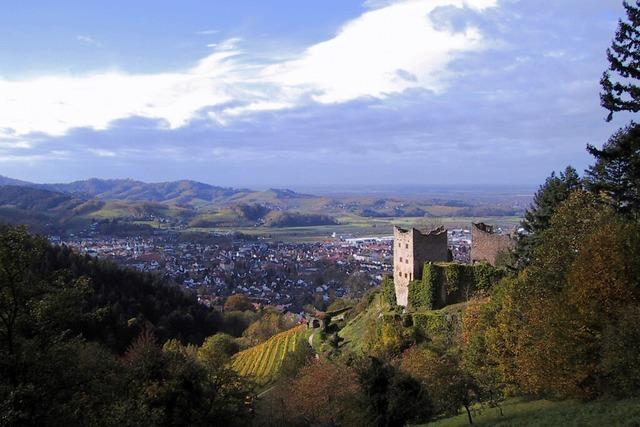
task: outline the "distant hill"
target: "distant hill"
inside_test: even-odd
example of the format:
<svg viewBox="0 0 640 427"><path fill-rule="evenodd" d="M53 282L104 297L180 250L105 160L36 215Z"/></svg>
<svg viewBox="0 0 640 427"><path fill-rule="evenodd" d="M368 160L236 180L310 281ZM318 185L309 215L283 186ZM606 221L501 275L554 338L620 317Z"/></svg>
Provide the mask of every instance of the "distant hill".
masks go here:
<svg viewBox="0 0 640 427"><path fill-rule="evenodd" d="M4 186L0 199L0 222L28 224L35 231L50 231L57 229L72 232L86 230L95 222L111 222L107 229L128 227L127 222L145 228L212 229L246 227L279 228L353 224L365 222L375 223L378 219L415 218L416 223L427 217L492 217L521 216L531 198L510 194L477 197L473 195L463 197L457 193L455 199L414 196L405 198L374 195L313 195L300 193L287 189L270 189L258 191L249 189L223 187L190 180L151 183L130 179L99 179L95 178L67 183L40 184L0 176L0 187Z"/></svg>
<svg viewBox="0 0 640 427"><path fill-rule="evenodd" d="M246 190L225 189L191 181L181 181L157 184L147 184L130 180L92 180L66 184L44 184L0 185L0 222L11 224L26 224L36 232L49 232L84 228L94 221L121 220L118 224L113 223L102 226L109 229L126 227L122 220L126 222L161 220L175 224L186 224L190 227L227 227L250 226L260 222L269 227L286 227L337 224L331 216L281 211L282 207L277 203L278 197L284 200L314 198L286 190L271 190L264 192L253 192ZM238 203L235 194L248 199L268 201L264 204L250 204ZM209 209L198 209L206 204ZM6 178L4 182L15 182ZM217 198L216 202L207 201Z"/></svg>
<svg viewBox="0 0 640 427"><path fill-rule="evenodd" d="M0 175L0 185L5 186L5 185L20 186L33 186L38 185L25 181L23 181L6 177Z"/></svg>
<svg viewBox="0 0 640 427"><path fill-rule="evenodd" d="M0 205L29 210L37 210L43 212L55 210L71 210L85 202L85 200L61 193L57 192L33 188L28 188L12 185L8 185L0 187Z"/></svg>
<svg viewBox="0 0 640 427"><path fill-rule="evenodd" d="M159 183L148 183L127 179L103 180L95 178L91 179L64 184L44 184L46 188L61 192L77 194L84 194L102 199L138 201L169 202L180 204L186 204L210 202L223 198L227 198L246 190L239 190L214 186L194 181L185 180Z"/></svg>
<svg viewBox="0 0 640 427"><path fill-rule="evenodd" d="M25 224L37 231L52 230L79 216L99 210L103 207L104 202L94 199L81 198L57 192L23 186L5 185L0 187L0 222L12 224Z"/></svg>
<svg viewBox="0 0 640 427"><path fill-rule="evenodd" d="M71 194L39 188L33 188L28 186L0 185L0 222L10 224L26 224L35 232L49 232L68 231L84 228L94 221L123 220L127 221L148 220L153 218L177 221L186 220L196 215L192 208L182 208L171 204L147 201L103 200L80 193Z"/></svg>
<svg viewBox="0 0 640 427"><path fill-rule="evenodd" d="M8 185L35 188L69 194L83 198L97 198L103 200L122 200L139 202L144 201L165 203L202 208L212 208L233 206L240 204L251 204L258 203L271 207L291 208L297 200L324 199L316 196L302 194L286 189L272 189L261 191L215 186L191 180L184 180L155 183L150 183L129 179L100 179L94 178L67 183L39 184L22 181L0 176L0 185Z"/></svg>

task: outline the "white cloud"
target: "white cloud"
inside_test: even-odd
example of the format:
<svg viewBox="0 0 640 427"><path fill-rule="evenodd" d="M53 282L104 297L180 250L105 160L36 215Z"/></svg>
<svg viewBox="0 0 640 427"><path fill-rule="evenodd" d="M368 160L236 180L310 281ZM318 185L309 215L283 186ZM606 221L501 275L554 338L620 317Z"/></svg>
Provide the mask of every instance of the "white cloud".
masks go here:
<svg viewBox="0 0 640 427"><path fill-rule="evenodd" d="M308 48L300 58L268 67L263 74L265 78L285 87L300 87L317 93L314 98L321 102L340 102L364 96L380 97L390 93L400 92L411 87L420 87L438 92L444 88L447 64L456 53L483 48L482 36L476 28L468 28L464 33L452 33L435 29L428 15L436 7L450 5L460 7L465 6L480 10L496 5L496 0L411 0L394 3L365 13L358 18L346 24L334 38ZM414 76L414 79L403 78L402 74Z"/></svg>
<svg viewBox="0 0 640 427"><path fill-rule="evenodd" d="M77 34L76 39L77 40L85 44L86 44L97 47L101 47L102 43L89 36L83 35L78 35Z"/></svg>
<svg viewBox="0 0 640 427"><path fill-rule="evenodd" d="M87 150L88 152L99 157L114 157L117 155L116 152L109 150L91 148Z"/></svg>
<svg viewBox="0 0 640 427"><path fill-rule="evenodd" d="M543 56L547 58L554 58L554 59L558 58L562 58L566 56L566 52L562 50L551 50L543 53Z"/></svg>
<svg viewBox="0 0 640 427"><path fill-rule="evenodd" d="M406 0L386 3L349 22L332 39L310 46L297 58L269 65L253 59L237 47L241 39L229 39L212 46L214 51L191 68L180 72L148 74L129 74L119 71L108 71L84 75L54 75L22 80L0 80L0 122L6 129L0 129L0 136L19 136L37 132L61 136L73 128L86 127L105 130L113 121L135 116L161 120L170 128L181 127L197 116L197 112L207 107L218 107L215 112L205 115L223 124L228 120L251 112L289 108L308 101L309 97L321 103L343 102L366 96L381 97L415 87L436 91L444 90L447 83L447 65L457 54L484 49L481 32L473 27L457 33L436 30L427 14L439 6L469 7L479 11L496 6L497 0ZM96 41L86 36L78 36L78 40L88 43ZM210 34L212 30L202 30L200 34Z"/></svg>
<svg viewBox="0 0 640 427"><path fill-rule="evenodd" d="M8 163L29 164L33 165L45 162L50 162L53 160L63 160L67 159L71 156L71 152L55 150L44 154L37 154L29 155L21 154L17 155L12 153L8 153L0 150L0 163Z"/></svg>
<svg viewBox="0 0 640 427"><path fill-rule="evenodd" d="M182 73L168 73L131 75L116 71L80 76L48 76L22 81L0 80L0 121L6 128L3 133L23 135L33 132L41 132L53 135L62 135L72 128L89 127L96 129L106 129L112 121L133 116L164 120L169 128L177 128L187 123L199 109L233 100L233 76L239 76L238 71L230 60L234 53L231 49L223 52L216 52L199 62L195 67Z"/></svg>

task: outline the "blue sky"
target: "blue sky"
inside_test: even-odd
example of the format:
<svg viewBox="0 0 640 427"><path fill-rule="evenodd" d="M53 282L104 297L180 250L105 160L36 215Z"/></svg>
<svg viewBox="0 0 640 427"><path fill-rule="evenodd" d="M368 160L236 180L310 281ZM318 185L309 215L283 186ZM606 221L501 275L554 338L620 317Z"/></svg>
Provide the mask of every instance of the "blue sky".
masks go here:
<svg viewBox="0 0 640 427"><path fill-rule="evenodd" d="M623 9L619 0L463 0L183 1L137 1L98 2L62 1L2 2L0 21L0 174L40 182L57 182L94 177L161 181L187 178L227 186L296 186L488 184L538 184L552 171L573 163L580 171L591 161L584 148L587 143L598 145L631 117L622 115L607 124L598 100L600 74L606 67L605 53Z"/></svg>

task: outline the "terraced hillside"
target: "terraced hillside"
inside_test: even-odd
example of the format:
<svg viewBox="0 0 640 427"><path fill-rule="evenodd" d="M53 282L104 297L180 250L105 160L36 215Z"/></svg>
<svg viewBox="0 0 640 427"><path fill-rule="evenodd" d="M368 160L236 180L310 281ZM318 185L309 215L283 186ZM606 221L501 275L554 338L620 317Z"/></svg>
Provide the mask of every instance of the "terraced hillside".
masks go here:
<svg viewBox="0 0 640 427"><path fill-rule="evenodd" d="M236 354L232 359L232 366L240 375L251 377L256 381L263 384L268 382L273 379L278 372L285 356L289 352L294 351L300 340L307 330L305 325L300 325L272 337L263 343L245 350Z"/></svg>

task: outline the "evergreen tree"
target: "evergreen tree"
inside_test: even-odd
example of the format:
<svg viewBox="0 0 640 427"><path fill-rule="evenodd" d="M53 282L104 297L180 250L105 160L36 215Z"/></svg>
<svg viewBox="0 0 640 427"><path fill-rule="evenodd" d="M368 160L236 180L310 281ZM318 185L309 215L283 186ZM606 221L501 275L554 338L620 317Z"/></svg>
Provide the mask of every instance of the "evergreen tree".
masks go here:
<svg viewBox="0 0 640 427"><path fill-rule="evenodd" d="M628 21L619 20L618 28L610 49L606 50L609 63L609 70L604 72L600 82L602 89L600 96L602 106L609 111L607 121L611 120L614 112L623 111L640 112L640 86L636 85L640 77L640 72L638 68L640 63L640 32L638 28L640 21L640 0L636 0L634 5L625 1L623 4L625 8ZM612 73L617 77L612 79Z"/></svg>
<svg viewBox="0 0 640 427"><path fill-rule="evenodd" d="M549 227L551 218L560 204L569 197L572 192L582 187L582 182L576 171L573 167L569 166L558 176L553 172L540 187L534 197L533 202L529 209L525 212L525 217L521 224L526 233L519 238L516 253L518 259L518 263L522 266L529 264L531 260L534 250L540 243L540 234Z"/></svg>
<svg viewBox="0 0 640 427"><path fill-rule="evenodd" d="M590 190L596 193L604 195L617 211L634 218L640 218L640 125L633 123L615 133L600 150L588 144L587 149L596 159L596 163L587 169L587 184Z"/></svg>

